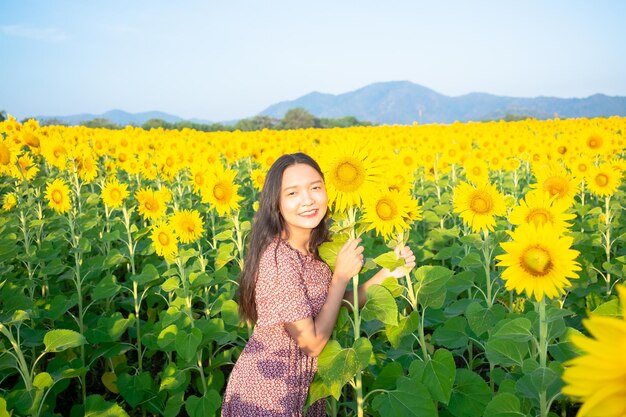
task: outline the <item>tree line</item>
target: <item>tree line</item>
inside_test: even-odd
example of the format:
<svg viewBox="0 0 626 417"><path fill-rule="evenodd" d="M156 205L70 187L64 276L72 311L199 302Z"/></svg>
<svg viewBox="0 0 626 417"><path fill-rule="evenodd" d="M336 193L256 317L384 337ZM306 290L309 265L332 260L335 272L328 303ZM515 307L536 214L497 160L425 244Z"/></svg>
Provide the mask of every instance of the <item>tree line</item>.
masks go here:
<svg viewBox="0 0 626 417"><path fill-rule="evenodd" d="M161 128L167 130L180 130L187 128L205 132L226 131L256 131L265 129L282 130L313 128L338 128L358 126L371 126L372 122L359 120L353 116L348 116L340 118L318 118L303 108L295 108L289 110L282 119L262 115L258 115L251 118L242 119L231 125L219 123L204 124L189 121L171 122L156 118L149 120L139 127L148 130L155 128ZM92 128L121 129L125 127L105 118L96 118L89 121L82 122L80 125ZM66 124L61 120L53 118L40 121L40 125L62 125Z"/></svg>

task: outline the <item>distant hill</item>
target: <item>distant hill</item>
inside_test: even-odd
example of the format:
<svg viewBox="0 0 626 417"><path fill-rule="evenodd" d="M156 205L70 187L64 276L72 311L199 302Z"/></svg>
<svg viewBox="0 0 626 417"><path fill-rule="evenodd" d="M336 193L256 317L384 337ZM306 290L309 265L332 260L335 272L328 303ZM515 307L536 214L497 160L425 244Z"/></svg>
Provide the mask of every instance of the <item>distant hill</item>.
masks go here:
<svg viewBox="0 0 626 417"><path fill-rule="evenodd" d="M282 119L288 110L300 107L305 109L317 117L337 119L348 116L353 116L362 121L367 121L377 124L446 123L500 119L510 116L523 116L545 119L556 117L567 118L613 116L626 116L626 97L597 94L584 98L562 98L548 97L522 98L499 96L483 93L472 93L455 97L446 96L423 86L407 81L392 81L375 83L350 92L337 95L314 92L293 100L280 102L265 109L259 115ZM157 111L132 114L121 110L112 110L102 114L85 114L62 116L38 117L39 120L54 119L70 125L75 125L98 118L103 118L121 126L130 124L140 126L151 119L161 119L171 123L185 121L180 117ZM193 123L210 124L214 122L197 119L190 119ZM238 120L219 122L224 125L234 125Z"/></svg>
<svg viewBox="0 0 626 417"><path fill-rule="evenodd" d="M417 84L405 81L375 83L351 92L337 95L314 92L291 101L280 102L265 109L260 114L281 119L290 108L302 107L318 117L338 118L346 116L354 116L360 120L366 120L378 124L451 123L455 121L479 121L503 118L508 115L517 116L528 116L540 119L552 118L556 116L564 118L611 116L626 116L626 97L615 97L598 94L585 98L557 98L551 97L521 98L497 96L483 93L473 93L456 97L447 96Z"/></svg>
<svg viewBox="0 0 626 417"><path fill-rule="evenodd" d="M170 123L175 123L185 120L180 117L157 111L144 112L140 113L129 113L125 111L115 109L102 114L83 114L63 116L50 116L52 117L42 116L36 118L41 121L52 119L55 119L69 125L77 125L84 122L90 121L97 118L103 118L121 126L132 125L140 126L151 119L161 119Z"/></svg>

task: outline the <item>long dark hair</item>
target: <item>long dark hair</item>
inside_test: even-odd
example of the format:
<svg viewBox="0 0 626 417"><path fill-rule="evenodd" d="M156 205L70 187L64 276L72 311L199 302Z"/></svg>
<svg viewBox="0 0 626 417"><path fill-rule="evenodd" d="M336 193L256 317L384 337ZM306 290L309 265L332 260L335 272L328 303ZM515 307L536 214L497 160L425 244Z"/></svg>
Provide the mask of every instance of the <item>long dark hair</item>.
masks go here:
<svg viewBox="0 0 626 417"><path fill-rule="evenodd" d="M239 295L239 310L241 319L255 324L257 320L257 313L255 299L255 291L259 262L264 251L274 238L281 237L282 233L287 231L284 220L280 212L280 197L283 174L286 168L296 164L305 164L311 166L324 178L322 171L316 161L304 153L284 154L273 163L266 176L262 191L260 194L259 209L254 217L244 262L244 266L240 276ZM329 233L326 219L328 214L324 218L312 232L308 250L319 259L318 246L328 240Z"/></svg>

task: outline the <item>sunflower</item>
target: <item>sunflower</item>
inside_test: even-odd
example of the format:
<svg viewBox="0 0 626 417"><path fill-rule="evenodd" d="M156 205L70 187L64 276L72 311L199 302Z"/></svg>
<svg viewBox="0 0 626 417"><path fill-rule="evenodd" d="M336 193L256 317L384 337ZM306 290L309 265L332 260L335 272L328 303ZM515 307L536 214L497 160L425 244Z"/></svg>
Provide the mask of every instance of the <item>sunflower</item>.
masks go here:
<svg viewBox="0 0 626 417"><path fill-rule="evenodd" d="M135 196L139 203L138 211L144 217L151 220L159 220L164 216L167 207L161 196L150 188L146 187L138 190L135 195Z"/></svg>
<svg viewBox="0 0 626 417"><path fill-rule="evenodd" d="M512 238L512 242L505 242L500 244L506 253L495 257L500 261L497 265L506 267L501 276L504 281L507 290L514 290L519 294L525 291L528 297L534 297L537 301L541 301L543 297L554 298L564 293L564 289L572 286L568 278L578 278L579 265L575 260L580 252L570 249L574 238L565 236L560 236L551 223L546 223L538 227L533 224L522 224L512 232L508 232Z"/></svg>
<svg viewBox="0 0 626 417"><path fill-rule="evenodd" d="M203 223L199 213L197 210L181 210L175 212L170 219L169 223L182 243L191 243L196 241L203 233Z"/></svg>
<svg viewBox="0 0 626 417"><path fill-rule="evenodd" d="M150 236L157 255L165 257L164 258L171 261L178 252L178 247L177 243L178 239L171 226L164 222L159 222L152 227L152 231Z"/></svg>
<svg viewBox="0 0 626 417"><path fill-rule="evenodd" d="M542 170L535 166L534 171L538 183L531 185L531 188L538 189L542 189L546 191L557 200L564 202L569 208L574 202L575 196L579 189L577 182L566 170L559 166L554 164L550 164L546 165L542 165Z"/></svg>
<svg viewBox="0 0 626 417"><path fill-rule="evenodd" d="M17 204L17 197L15 193L8 193L4 196L3 201L2 209L5 211L9 211L13 209Z"/></svg>
<svg viewBox="0 0 626 417"><path fill-rule="evenodd" d="M354 206L360 206L364 200L376 190L384 186L384 170L383 161L375 155L379 153L363 139L355 136L347 138L341 142L335 143L325 152L321 152L322 156L320 162L325 176L328 198L335 211L340 212Z"/></svg>
<svg viewBox="0 0 626 417"><path fill-rule="evenodd" d="M16 145L9 140L4 140L0 134L0 174L15 176L15 164L17 163L19 150Z"/></svg>
<svg viewBox="0 0 626 417"><path fill-rule="evenodd" d="M576 217L575 214L565 213L568 208L562 201L558 201L553 198L546 192L542 190L531 190L526 195L524 199L520 200L519 205L513 209L509 217L509 222L514 225L519 225L529 223L539 226L549 223L553 225L558 234L562 234L571 224L566 222Z"/></svg>
<svg viewBox="0 0 626 417"><path fill-rule="evenodd" d="M624 359L624 350L626 346L626 288L622 285L616 286L621 305L622 318L597 316L593 315L589 318L583 320L583 324L590 333L591 337L576 334L571 337L571 342L584 353L566 363L562 378L565 383L561 393L571 396L584 403L578 412L577 416L582 417L588 416L619 417L626 416L626 363Z"/></svg>
<svg viewBox="0 0 626 417"><path fill-rule="evenodd" d="M490 183L484 183L475 187L465 182L463 182L454 188L454 212L459 213L464 222L471 227L473 231L477 232L483 230L492 230L495 224L495 220L494 216L503 216L506 212L506 207L503 195Z"/></svg>
<svg viewBox="0 0 626 417"><path fill-rule="evenodd" d="M48 182L45 193L46 199L47 197L49 207L56 211L58 213L64 213L69 211L71 207L70 194L70 189L62 179L55 179L54 181Z"/></svg>
<svg viewBox="0 0 626 417"><path fill-rule="evenodd" d="M76 166L79 177L88 183L94 180L98 174L98 170L97 163L90 151L84 151L81 155L76 158L75 161Z"/></svg>
<svg viewBox="0 0 626 417"><path fill-rule="evenodd" d="M129 194L127 190L128 186L127 184L119 183L117 179L113 179L108 181L102 189L101 197L105 205L106 205L110 208L117 208L121 206Z"/></svg>
<svg viewBox="0 0 626 417"><path fill-rule="evenodd" d="M251 173L251 177L253 186L259 191L262 191L263 186L265 181L266 173L267 172L261 169L254 169Z"/></svg>
<svg viewBox="0 0 626 417"><path fill-rule="evenodd" d="M26 180L30 182L37 174L39 171L39 167L35 163L32 157L28 152L18 158L18 166L22 174Z"/></svg>
<svg viewBox="0 0 626 417"><path fill-rule="evenodd" d="M472 157L465 160L463 165L464 169L465 176L467 180L475 184L487 182L489 175L489 169L486 162L482 159Z"/></svg>
<svg viewBox="0 0 626 417"><path fill-rule="evenodd" d="M414 218L419 216L419 211L416 211L417 202L411 199L407 193L402 193L392 190L383 193L371 199L367 200L364 206L363 220L371 225L366 230L375 229L378 234L388 239L394 234L408 229Z"/></svg>
<svg viewBox="0 0 626 417"><path fill-rule="evenodd" d="M239 202L243 199L238 194L239 185L235 184L234 181L236 175L236 171L225 169L219 169L207 177L207 185L201 189L202 202L211 204L220 216L224 216L239 209Z"/></svg>
<svg viewBox="0 0 626 417"><path fill-rule="evenodd" d="M590 192L601 197L614 195L621 183L621 172L616 171L610 164L606 163L595 167L591 167L587 176L587 184Z"/></svg>

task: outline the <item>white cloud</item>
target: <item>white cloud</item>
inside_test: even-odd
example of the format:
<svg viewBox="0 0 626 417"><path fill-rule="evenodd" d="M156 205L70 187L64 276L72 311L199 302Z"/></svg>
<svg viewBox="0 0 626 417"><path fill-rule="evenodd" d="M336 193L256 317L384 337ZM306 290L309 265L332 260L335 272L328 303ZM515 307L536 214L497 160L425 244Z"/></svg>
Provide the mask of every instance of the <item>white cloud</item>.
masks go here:
<svg viewBox="0 0 626 417"><path fill-rule="evenodd" d="M64 32L56 28L41 28L24 25L6 25L4 26L0 26L0 33L11 36L18 37L47 42L57 43L65 41L69 36Z"/></svg>

